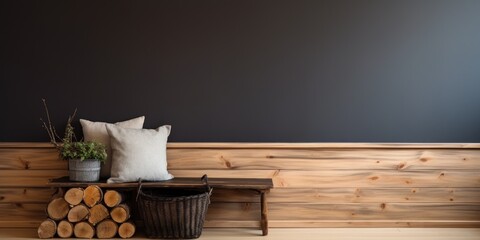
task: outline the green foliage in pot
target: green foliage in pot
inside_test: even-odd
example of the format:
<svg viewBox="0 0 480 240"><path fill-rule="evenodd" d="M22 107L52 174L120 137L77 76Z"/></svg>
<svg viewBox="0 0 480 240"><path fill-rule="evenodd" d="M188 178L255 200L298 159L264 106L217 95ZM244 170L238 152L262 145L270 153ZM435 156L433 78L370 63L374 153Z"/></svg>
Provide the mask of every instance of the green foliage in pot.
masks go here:
<svg viewBox="0 0 480 240"><path fill-rule="evenodd" d="M105 150L105 146L101 143L89 141L90 142L75 142L65 143L61 146L60 153L61 158L66 160L73 159L79 159L83 160L88 159L95 159L103 162L107 158L107 154Z"/></svg>
<svg viewBox="0 0 480 240"><path fill-rule="evenodd" d="M40 119L42 123L42 127L46 130L49 136L51 142L56 148L59 152L60 157L65 160L76 159L84 160L87 159L95 159L102 162L106 159L107 155L106 151L106 147L102 144L98 142L92 141L82 142L84 141L76 141L76 137L75 135L73 126L71 124L76 114L77 109L68 119L65 129L64 137L62 138L58 135L56 130L53 126L50 119L50 115L48 109L45 99L42 99L46 114L48 124L42 119Z"/></svg>

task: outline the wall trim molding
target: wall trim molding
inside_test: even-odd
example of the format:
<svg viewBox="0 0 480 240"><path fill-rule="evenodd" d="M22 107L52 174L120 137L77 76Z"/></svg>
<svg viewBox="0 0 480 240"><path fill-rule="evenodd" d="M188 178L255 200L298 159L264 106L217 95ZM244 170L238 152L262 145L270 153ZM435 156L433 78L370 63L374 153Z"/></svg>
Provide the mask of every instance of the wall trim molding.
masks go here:
<svg viewBox="0 0 480 240"><path fill-rule="evenodd" d="M195 149L261 149L265 148L298 149L334 149L341 148L364 149L480 149L480 143L372 143L350 142L325 142L293 143L253 142L171 142L166 146L170 149L184 149L182 148ZM47 142L0 142L0 148L52 148L51 144Z"/></svg>

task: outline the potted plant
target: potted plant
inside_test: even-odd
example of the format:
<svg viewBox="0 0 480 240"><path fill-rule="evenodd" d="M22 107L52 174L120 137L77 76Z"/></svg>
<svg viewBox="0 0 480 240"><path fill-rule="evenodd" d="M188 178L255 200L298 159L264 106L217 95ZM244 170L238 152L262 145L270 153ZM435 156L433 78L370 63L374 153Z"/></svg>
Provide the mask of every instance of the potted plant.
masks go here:
<svg viewBox="0 0 480 240"><path fill-rule="evenodd" d="M100 164L105 161L107 155L105 146L99 142L91 141L83 142L85 141L76 141L76 138L72 124L71 124L76 114L76 109L71 116L68 117L63 139L57 133L51 122L47 105L45 99L42 99L46 114L48 124L41 118L42 126L47 132L51 142L59 152L60 158L69 161L69 180L74 181L91 182L100 180Z"/></svg>

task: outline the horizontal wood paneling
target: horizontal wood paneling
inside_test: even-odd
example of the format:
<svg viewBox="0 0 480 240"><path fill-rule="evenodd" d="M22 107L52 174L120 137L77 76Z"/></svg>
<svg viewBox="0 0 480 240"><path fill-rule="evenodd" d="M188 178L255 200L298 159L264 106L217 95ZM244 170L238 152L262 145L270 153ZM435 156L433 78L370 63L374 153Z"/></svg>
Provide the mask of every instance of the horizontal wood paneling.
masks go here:
<svg viewBox="0 0 480 240"><path fill-rule="evenodd" d="M442 203L381 203L335 204L302 204L281 203L270 205L270 219L275 220L287 220L291 219L291 213L295 213L297 220L314 220L318 219L327 220L350 220L354 219L361 220L400 220L404 219L415 220L434 220L438 219L449 220L477 220L480 213L480 205L467 203L459 203L454 205Z"/></svg>
<svg viewBox="0 0 480 240"><path fill-rule="evenodd" d="M273 178L274 186L278 188L309 188L314 187L318 188L339 187L351 187L353 182L358 187L480 187L480 175L478 170L465 170L461 171L455 170L450 171L434 170L403 171L401 172L396 171L376 170L372 171L364 170L343 170L339 171L329 170L312 171L280 170L231 170L227 171L223 170L171 170L172 175L180 177L201 177L204 173L212 177L265 178Z"/></svg>
<svg viewBox="0 0 480 240"><path fill-rule="evenodd" d="M269 220L269 228L387 228L409 228L413 227L426 228L466 228L464 227L476 228L480 228L480 221L454 220L382 220L352 220L348 221L340 220L335 221L331 220ZM204 226L205 228L260 228L260 223L256 220L248 220L244 221L230 220L206 220ZM39 224L43 219L38 220L0 221L1 228L37 228Z"/></svg>
<svg viewBox="0 0 480 240"><path fill-rule="evenodd" d="M324 171L254 170L231 170L227 171L223 170L173 170L169 171L175 176L180 177L200 177L207 173L210 177L226 178L230 177L241 178L273 178L275 188L309 188L313 186L316 188L328 188L332 186L339 187L351 187L354 181L356 187L444 187L450 188L455 187L465 188L470 187L480 187L480 173L476 170L465 170L461 171L455 170L450 171L432 170L406 171L399 172L391 171L372 171L360 170ZM68 171L64 170L0 170L0 187L41 187L45 185L49 179L68 175ZM12 177L15 177L16 181L12 181Z"/></svg>
<svg viewBox="0 0 480 240"><path fill-rule="evenodd" d="M68 168L68 162L60 160L57 152L52 148L33 148L31 149L13 148L0 149L0 155L2 158L0 161L0 170L50 170L54 169L59 170L63 170Z"/></svg>
<svg viewBox="0 0 480 240"><path fill-rule="evenodd" d="M376 203L380 201L402 203L427 203L431 202L442 203L480 203L480 188L306 188L302 189L282 188L276 188L271 190L268 196L268 201L272 203L367 203ZM258 202L260 196L251 191L239 190L214 189L211 201L218 202Z"/></svg>
<svg viewBox="0 0 480 240"><path fill-rule="evenodd" d="M13 221L26 220L40 220L46 218L46 203L0 203L0 211L2 213L0 217L0 221L8 221L9 219Z"/></svg>
<svg viewBox="0 0 480 240"><path fill-rule="evenodd" d="M228 171L222 170L210 170L169 170L170 173L177 177L194 177L199 178L206 174L210 177L217 178L229 178L227 177L236 178L273 178L278 171L274 170L232 170Z"/></svg>
<svg viewBox="0 0 480 240"><path fill-rule="evenodd" d="M275 187L293 188L328 187L350 187L353 185L357 187L389 187L393 188L406 187L444 187L448 188L455 187L480 187L480 175L478 170L465 170L461 171L451 170L433 170L403 171L402 172L396 171L376 170L370 171L366 170L318 171L290 171L286 170L277 172L273 179Z"/></svg>
<svg viewBox="0 0 480 240"><path fill-rule="evenodd" d="M269 221L269 226L275 228L291 228L295 227L302 228L341 228L345 227L350 228L403 228L407 227L428 228L466 228L464 227L476 228L480 227L480 221L474 220L475 221L461 220L413 220L405 219L403 220L351 220L347 221L343 220L338 220L336 221L330 220L273 220Z"/></svg>
<svg viewBox="0 0 480 240"><path fill-rule="evenodd" d="M55 189L47 188L0 188L0 203L47 203L55 192Z"/></svg>
<svg viewBox="0 0 480 240"><path fill-rule="evenodd" d="M238 170L253 169L322 170L328 169L349 170L354 169L377 170L411 170L452 169L480 169L480 151L470 150L446 150L442 149L424 150L389 150L385 149L369 150L350 149L346 150L321 150L299 149L258 149L254 151L246 149L223 149L219 150L199 149L173 149L168 152L168 160L169 169L234 169ZM197 163L201 158L201 164Z"/></svg>
<svg viewBox="0 0 480 240"><path fill-rule="evenodd" d="M480 209L480 205L469 203L459 203L454 205L438 203L385 203L346 203L340 204L336 203L324 204L307 204L285 203L273 203L269 205L269 219L274 220L288 220L292 219L301 220L315 220L319 219L324 220L400 220L404 219L415 220L434 220L438 219L447 220L479 220ZM252 220L259 219L259 209L260 207L258 203L213 203L209 209L207 219L212 220L227 220L231 219L242 220Z"/></svg>
<svg viewBox="0 0 480 240"><path fill-rule="evenodd" d="M67 170L0 170L0 187L20 187L18 188L27 187L45 187L49 179L54 178L60 177L69 175Z"/></svg>
<svg viewBox="0 0 480 240"><path fill-rule="evenodd" d="M206 173L211 177L272 178L276 187L268 194L270 227L465 227L480 226L480 144L435 144L301 143L169 143L168 148L169 170L177 177L200 177ZM44 143L0 143L0 213L0 227L37 227L39 222L45 218L44 208L53 191L45 186L48 179L67 175L67 163L60 160L51 145ZM248 191L214 189L211 206L207 215L206 227L259 227L259 193Z"/></svg>
<svg viewBox="0 0 480 240"><path fill-rule="evenodd" d="M454 205L437 203L363 203L341 204L329 203L331 204L307 204L285 203L272 203L269 207L269 219L274 220L346 220L401 220L405 219L412 220L467 220L472 221L477 220L480 213L480 204L464 203ZM212 203L209 208L207 216L207 220L260 220L259 210L260 206L258 203ZM40 220L44 218L46 204L14 203L10 204L0 204L0 210L3 214L0 217L0 221L13 220L20 220L26 218Z"/></svg>

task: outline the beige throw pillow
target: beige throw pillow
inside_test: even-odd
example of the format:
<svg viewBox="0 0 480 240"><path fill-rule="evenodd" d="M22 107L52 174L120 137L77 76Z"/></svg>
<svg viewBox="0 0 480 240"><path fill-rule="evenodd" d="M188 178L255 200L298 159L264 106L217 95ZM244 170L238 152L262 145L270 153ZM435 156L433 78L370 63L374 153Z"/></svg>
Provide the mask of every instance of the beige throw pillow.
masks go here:
<svg viewBox="0 0 480 240"><path fill-rule="evenodd" d="M106 146L107 158L105 162L101 167L101 178L109 178L110 176L112 157L111 158L110 138L107 132L106 125L114 125L125 128L142 129L144 123L145 117L141 116L136 118L112 124L103 122L94 122L80 118L80 122L82 126L84 138L85 141L94 141L102 143Z"/></svg>
<svg viewBox="0 0 480 240"><path fill-rule="evenodd" d="M133 182L139 179L150 181L160 181L172 179L173 177L167 170L167 164L166 147L171 128L169 125L162 126L156 129L129 129L123 128L113 125L107 125L106 127L111 140L112 155L113 161L112 160L111 176L107 182L110 183Z"/></svg>

